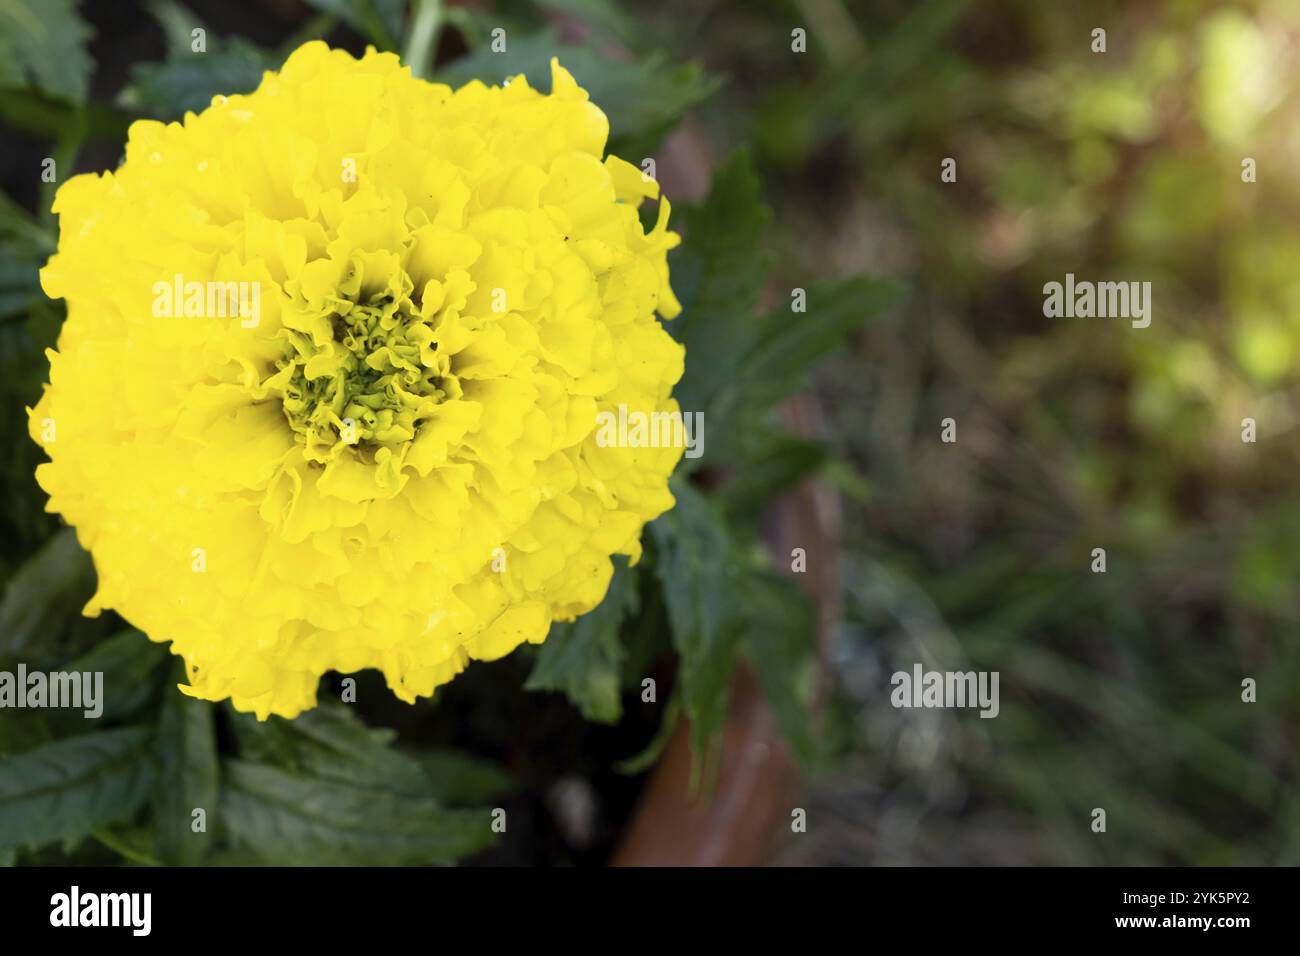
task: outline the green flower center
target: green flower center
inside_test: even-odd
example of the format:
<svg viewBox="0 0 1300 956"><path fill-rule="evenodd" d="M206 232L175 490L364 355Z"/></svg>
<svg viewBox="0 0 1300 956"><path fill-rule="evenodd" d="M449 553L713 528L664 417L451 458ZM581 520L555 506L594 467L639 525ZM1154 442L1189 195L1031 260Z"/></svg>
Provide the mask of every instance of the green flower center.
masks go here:
<svg viewBox="0 0 1300 956"><path fill-rule="evenodd" d="M282 403L290 427L302 437L308 459L324 463L336 458L351 446L362 460L373 462L380 448L388 448L395 453L414 438L420 421L446 396L441 386L432 329L417 314L408 293L386 289L361 301L362 290L344 288L329 302L332 339L320 346L310 333L287 330L287 355L276 363L279 370L292 369L283 388Z"/></svg>

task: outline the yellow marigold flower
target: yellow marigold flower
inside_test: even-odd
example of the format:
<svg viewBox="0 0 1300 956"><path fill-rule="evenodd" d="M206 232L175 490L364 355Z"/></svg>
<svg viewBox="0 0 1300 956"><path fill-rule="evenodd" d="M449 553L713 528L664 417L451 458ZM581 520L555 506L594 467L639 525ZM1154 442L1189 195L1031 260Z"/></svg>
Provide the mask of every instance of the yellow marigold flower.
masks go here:
<svg viewBox="0 0 1300 956"><path fill-rule="evenodd" d="M57 193L60 245L40 276L48 296L67 299L68 313L44 395L29 417L34 439L54 423L37 479L95 559L100 585L86 613L109 607L186 660L192 696L289 718L314 705L321 674L378 667L403 701L429 695L474 659L493 660L598 605L608 588L614 553L639 558L642 526L674 505L666 483L683 450L671 447L616 447L596 439L601 411L678 412L670 391L683 371L683 351L658 322L680 311L668 282L668 202L647 234L636 207L659 190L637 167L604 152L609 122L554 59L549 96L518 78L499 88L472 82L458 90L413 78L394 56L370 51L360 60L315 41L302 47L250 95L223 97L182 123L135 122L118 171L75 177Z"/></svg>

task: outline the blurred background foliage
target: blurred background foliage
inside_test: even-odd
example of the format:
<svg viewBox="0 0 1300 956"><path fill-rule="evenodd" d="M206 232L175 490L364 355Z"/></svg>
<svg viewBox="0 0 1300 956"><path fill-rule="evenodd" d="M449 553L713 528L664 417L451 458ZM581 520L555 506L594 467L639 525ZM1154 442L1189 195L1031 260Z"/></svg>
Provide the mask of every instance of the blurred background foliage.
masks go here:
<svg viewBox="0 0 1300 956"><path fill-rule="evenodd" d="M702 602L719 591L746 593L724 570L754 563L753 516L782 484L815 470L841 497L843 617L827 665L830 720L807 725L798 693L776 702L812 771L808 833L785 838L776 858L787 863L1300 863L1296 754L1300 712L1300 8L1284 0L1042 3L1039 0L579 0L448 5L434 61L437 79L528 70L535 81L552 51L590 88L613 122L612 148L635 160L674 137L718 161L711 199L683 216L691 243L673 260L675 286L711 319L677 331L712 373L683 382L683 407L707 409L710 472L731 471L730 493L700 495L681 484L684 506L654 532L640 583L570 638L590 644L577 673L521 656L473 669L423 709L378 705L367 722L396 729L389 798L425 801L416 858L455 857L471 850L445 808L503 800L529 849L489 850L483 861L592 862L602 860L664 735L659 719L612 693L671 652L665 636L684 610L645 581L677 572L698 616L723 613ZM368 41L396 49L404 34L403 6L389 0L85 4L94 67L90 104L60 65L76 64L73 37L39 55L6 41L0 6L3 178L16 206L48 209L48 194L32 174L42 156L77 155L77 169L111 168L133 114L175 117L214 93L249 87L303 37L322 35L357 51ZM30 355L54 339L58 312L31 288L32 267L49 253L49 223L0 206L6 468L0 641L22 649L24 635L74 633L61 658L103 652L111 623L72 620L93 573L42 513L43 497L29 477L40 454L14 413L43 380ZM218 743L242 763L221 774L244 812L224 853L268 843L280 860L303 854L313 836L261 811L312 773L346 789L372 733L344 711L259 726L218 710ZM931 668L1001 672L1001 713L895 710L888 703L889 675L918 661ZM749 399L777 402L795 371L763 390L764 361L831 349L844 329L852 340L819 366L812 385L831 455L777 432ZM1151 281L1153 323L1140 331L1119 319L1044 319L1042 285L1078 278ZM168 835L102 827L78 852L88 859L151 859ZM787 325L794 287L834 308L815 329ZM765 338L727 358L726 338L763 310ZM202 70L183 54L193 16L213 27ZM720 656L691 672L725 676L735 646L713 631ZM0 718L0 746L51 731ZM508 69L486 51L498 25L513 38ZM881 317L882 289L849 278L883 274L899 291ZM115 663L164 678L165 656ZM746 581L768 598L780 584L759 566ZM160 712L158 736L202 720ZM939 442L940 420L957 420L958 442ZM695 716L720 706L713 691L697 695ZM181 773L188 786L214 787L214 774ZM465 780L447 795L412 782ZM808 53L792 54L790 33L808 30ZM957 183L940 182L940 162L957 159ZM56 593L36 609L9 594ZM1091 831L1091 810L1107 810L1108 833ZM1258 422L1258 442L1242 443L1242 418ZM1258 702L1243 703L1241 680L1258 681ZM1092 549L1108 553L1106 574L1092 574ZM1092 53L1092 29L1107 30L1107 52ZM1242 182L1242 160L1257 162L1258 183ZM115 753L135 754L139 741L119 736Z"/></svg>
<svg viewBox="0 0 1300 956"><path fill-rule="evenodd" d="M1297 350L1300 346L1300 190L1297 180L1300 8L1285 2L1036 3L1038 2L671 4L664 20L701 16L682 36L712 71L756 79L728 86L732 101L706 104L712 128L753 140L776 217L780 285L795 285L811 271L870 269L898 277L907 289L890 322L875 323L817 379L827 428L842 457L832 470L845 496L846 619L834 662L852 756L814 790L831 825L787 846L786 861L1271 864L1300 862L1300 804L1296 792L1300 656ZM1001 716L892 710L881 691L891 673L921 659L930 668L1000 670ZM1042 286L1071 272L1080 278L1151 281L1155 295L1152 326L1138 331L1121 319L1044 319ZM769 53L791 21L807 23L815 54L793 61ZM939 421L957 420L957 444L939 442ZM1108 810L1108 834L1088 828L1093 807ZM939 182L943 158L957 158L958 182ZM1106 548L1107 573L1091 574L1091 550ZM1258 443L1242 443L1242 419L1258 421ZM1090 51L1093 28L1107 29L1107 52ZM1242 703L1242 681L1258 681L1258 703ZM1259 182L1243 183L1242 161L1255 159Z"/></svg>

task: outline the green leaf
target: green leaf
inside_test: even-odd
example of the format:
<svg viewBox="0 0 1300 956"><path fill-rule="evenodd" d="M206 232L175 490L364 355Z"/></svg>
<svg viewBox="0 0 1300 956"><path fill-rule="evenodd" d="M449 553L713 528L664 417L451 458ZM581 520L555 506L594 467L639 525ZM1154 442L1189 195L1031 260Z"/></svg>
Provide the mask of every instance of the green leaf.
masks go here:
<svg viewBox="0 0 1300 956"><path fill-rule="evenodd" d="M396 51L398 38L402 35L406 0L307 0L312 7L337 17L373 43L380 51Z"/></svg>
<svg viewBox="0 0 1300 956"><path fill-rule="evenodd" d="M41 663L57 657L57 645L69 622L76 618L81 608L93 594L96 580L93 565L89 556L80 546L72 529L66 527L54 535L7 582L0 604L0 659L33 658Z"/></svg>
<svg viewBox="0 0 1300 956"><path fill-rule="evenodd" d="M250 762L263 762L295 771L300 769L300 758L297 752L299 742L291 730L292 723L275 716L259 722L253 714L236 711L229 701L222 705L237 742L237 753L240 758Z"/></svg>
<svg viewBox="0 0 1300 956"><path fill-rule="evenodd" d="M55 737L50 725L50 715L57 712L47 709L28 709L8 711L0 722L0 753L18 753L52 741ZM74 712L80 718L81 712Z"/></svg>
<svg viewBox="0 0 1300 956"><path fill-rule="evenodd" d="M335 702L323 702L315 708L290 721L273 716L262 722L245 713L234 717L234 725L241 744L241 755L280 766L300 774L358 786L379 788L413 796L427 796L432 788L420 764L391 746L396 736L392 730L368 727L347 705Z"/></svg>
<svg viewBox="0 0 1300 956"><path fill-rule="evenodd" d="M33 86L56 98L80 104L86 100L91 64L85 45L91 32L76 10L75 0L3 0L0 4L0 87L17 88Z"/></svg>
<svg viewBox="0 0 1300 956"><path fill-rule="evenodd" d="M223 766L222 821L236 849L249 849L273 865L411 865L448 864L485 846L492 840L491 815L485 810L444 809L433 800L375 788L293 774L275 767L228 759Z"/></svg>
<svg viewBox="0 0 1300 956"><path fill-rule="evenodd" d="M247 94L259 86L264 72L280 67L280 58L239 38L235 38L219 48L210 43L207 52L195 53L188 49L169 48L167 59L160 63L142 63L131 68L132 84L123 96L123 103L139 109L151 117L168 121L182 118L186 112L200 112L208 107L215 95Z"/></svg>
<svg viewBox="0 0 1300 956"><path fill-rule="evenodd" d="M644 691L643 681L662 662L674 653L671 638L671 629L660 588L652 573L653 560L647 559L641 566L649 573L640 575L637 612L626 619L621 630L623 657L621 665L620 683L625 693L634 688L639 705L658 707L658 702L640 701Z"/></svg>
<svg viewBox="0 0 1300 956"><path fill-rule="evenodd" d="M170 47L181 48L189 48L193 40L193 30L198 29L210 32L207 24L185 5L175 0L145 0L145 5L149 14L155 19L163 31L166 44Z"/></svg>
<svg viewBox="0 0 1300 956"><path fill-rule="evenodd" d="M598 606L572 623L556 624L541 647L534 668L525 685L526 690L560 691L566 694L588 720L614 724L621 718L620 675L624 651L619 634L624 618L637 612L639 602L636 575L624 561L616 564L607 594Z"/></svg>
<svg viewBox="0 0 1300 956"><path fill-rule="evenodd" d="M761 319L758 340L743 361L744 378L729 385L733 406L744 409L768 409L803 386L808 371L819 358L842 345L849 334L885 308L895 299L897 288L893 283L862 278L815 283L806 290L806 313L792 313L789 302Z"/></svg>
<svg viewBox="0 0 1300 956"><path fill-rule="evenodd" d="M178 690L169 690L159 713L155 746L159 770L153 793L153 809L156 853L164 864L191 866L201 863L211 841L210 829L195 833L193 827L193 810L202 809L208 822L215 826L219 808L219 773L212 703L187 697ZM178 683L184 669L178 663L176 668Z"/></svg>
<svg viewBox="0 0 1300 956"><path fill-rule="evenodd" d="M683 313L665 327L686 347L685 373L673 392L684 411L704 412L715 443L725 423L715 418L726 383L741 374L743 358L757 340L759 328L756 312L767 263L761 248L770 213L761 201L759 183L747 152L741 150L715 172L708 197L701 205L684 210L684 243L671 262L674 288L683 306Z"/></svg>
<svg viewBox="0 0 1300 956"><path fill-rule="evenodd" d="M242 758L272 764L296 773L359 786L383 789L414 797L427 797L457 805L478 802L510 789L514 782L499 765L484 759L449 750L418 750L394 747L395 733L389 729L368 727L349 706L327 700L290 722L274 716L261 723L250 715L231 712Z"/></svg>
<svg viewBox="0 0 1300 956"><path fill-rule="evenodd" d="M756 312L767 266L762 240L771 215L761 200L759 181L747 152L740 151L715 172L708 198L699 206L684 210L684 242L672 261L673 285L683 306L683 313L666 327L686 347L685 373L673 392L684 412L702 413L708 428L703 457L695 463L728 464L762 452L754 438L767 429L765 423L774 405L802 387L813 362L840 345L848 334L891 302L895 289L889 283L860 279L815 283L806 290L806 313L791 312L789 301L761 319Z"/></svg>
<svg viewBox="0 0 1300 956"><path fill-rule="evenodd" d="M99 731L47 744L17 755L0 756L0 846L36 848L60 840L69 846L103 826L130 818L145 804L154 772L149 756L150 734L148 728L130 727Z"/></svg>
<svg viewBox="0 0 1300 956"><path fill-rule="evenodd" d="M747 524L756 517L779 495L797 484L821 467L828 460L826 445L770 429L764 433L757 452L739 463L717 494L730 520Z"/></svg>
<svg viewBox="0 0 1300 956"><path fill-rule="evenodd" d="M793 581L771 572L756 572L746 582L747 621L741 641L742 652L754 667L776 721L797 759L806 766L811 762L815 754L812 714L813 683L817 641L817 621L814 606L805 591Z"/></svg>
<svg viewBox="0 0 1300 956"><path fill-rule="evenodd" d="M151 825L136 825L113 828L99 828L92 835L94 840L117 853L124 861L143 866L158 866L162 862L153 855L153 834ZM69 865L76 865L75 861L69 861Z"/></svg>
<svg viewBox="0 0 1300 956"><path fill-rule="evenodd" d="M732 589L736 558L722 514L717 505L684 481L674 480L671 486L677 505L649 526L655 546L655 569L661 583L675 646L680 658L679 671L684 709L693 723L693 736L700 749L722 725L735 658L737 627L737 608Z"/></svg>
<svg viewBox="0 0 1300 956"><path fill-rule="evenodd" d="M419 763L428 778L427 794L438 802L454 806L476 805L495 798L514 789L514 780L506 770L495 762L476 756L448 749L404 750L408 758Z"/></svg>
<svg viewBox="0 0 1300 956"><path fill-rule="evenodd" d="M611 150L638 165L687 109L709 96L716 86L695 64L671 65L658 53L627 61L609 59L590 46L563 43L549 30L519 38L509 35L505 52L496 53L486 48L452 63L434 78L455 87L477 78L491 86L523 72L534 89L550 90L550 60L553 55L589 93L592 101L607 115L610 124Z"/></svg>
<svg viewBox="0 0 1300 956"><path fill-rule="evenodd" d="M133 713L146 703L158 690L158 683L154 678L161 667L171 656L166 645L152 642L141 631L129 629L98 642L86 653L59 668L73 672L103 672L104 689L103 712L100 719L114 720Z"/></svg>

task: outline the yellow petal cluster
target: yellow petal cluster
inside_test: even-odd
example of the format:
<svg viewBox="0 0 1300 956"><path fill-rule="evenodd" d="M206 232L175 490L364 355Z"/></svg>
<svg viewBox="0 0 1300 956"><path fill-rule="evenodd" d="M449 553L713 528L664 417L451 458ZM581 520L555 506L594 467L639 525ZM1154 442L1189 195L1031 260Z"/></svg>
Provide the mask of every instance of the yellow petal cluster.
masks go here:
<svg viewBox="0 0 1300 956"><path fill-rule="evenodd" d="M403 701L429 695L475 660L495 659L598 605L608 588L614 553L639 558L642 526L674 505L666 483L683 450L670 447L622 447L596 441L600 412L677 412L671 391L683 371L683 351L658 322L680 311L668 280L668 202L647 232L637 206L659 190L636 166L604 153L609 121L567 71L552 61L552 92L543 95L520 76L499 87L473 82L458 89L413 78L394 56L369 51L361 60L318 42L304 45L250 95L223 97L181 123L136 122L119 170L71 179L56 194L60 246L40 275L47 295L66 300L68 312L42 399L30 413L30 431L52 460L38 468L38 480L94 558L100 586L87 611L109 608L186 660L191 696L288 718L314 706L322 673L377 668Z"/></svg>

